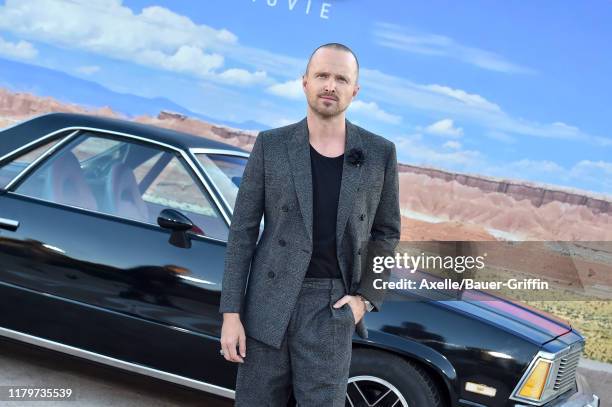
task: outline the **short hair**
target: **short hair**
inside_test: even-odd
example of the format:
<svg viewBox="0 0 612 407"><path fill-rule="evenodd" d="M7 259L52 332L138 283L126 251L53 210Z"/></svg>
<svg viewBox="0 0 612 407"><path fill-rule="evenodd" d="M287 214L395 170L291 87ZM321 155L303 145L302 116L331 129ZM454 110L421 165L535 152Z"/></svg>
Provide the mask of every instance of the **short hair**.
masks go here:
<svg viewBox="0 0 612 407"><path fill-rule="evenodd" d="M359 62L357 57L355 53L347 46L343 44L339 43L328 43L320 46L315 49L310 56L307 64L305 73L308 74L310 64L313 57L318 50L324 48L328 48L335 49L347 52L351 54L354 58L356 63L357 69L357 74L356 81L358 81L359 75Z"/></svg>

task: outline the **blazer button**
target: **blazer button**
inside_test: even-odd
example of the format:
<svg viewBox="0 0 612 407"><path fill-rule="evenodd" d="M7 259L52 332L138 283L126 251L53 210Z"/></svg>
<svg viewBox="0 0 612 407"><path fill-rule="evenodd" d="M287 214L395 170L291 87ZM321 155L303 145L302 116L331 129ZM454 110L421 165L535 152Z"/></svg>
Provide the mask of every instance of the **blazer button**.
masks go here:
<svg viewBox="0 0 612 407"><path fill-rule="evenodd" d="M288 212L288 208L287 205L283 205L281 208L282 211L284 212Z"/></svg>
<svg viewBox="0 0 612 407"><path fill-rule="evenodd" d="M362 222L365 218L365 214L361 214L359 217L359 218Z"/></svg>
<svg viewBox="0 0 612 407"><path fill-rule="evenodd" d="M282 239L281 238L278 242L280 246L284 247L285 245L286 247L286 241Z"/></svg>
<svg viewBox="0 0 612 407"><path fill-rule="evenodd" d="M275 277L275 273L273 271L269 271L268 273L268 277L270 278L274 278Z"/></svg>
<svg viewBox="0 0 612 407"><path fill-rule="evenodd" d="M358 255L361 255L362 253L361 248L359 248L357 252Z"/></svg>

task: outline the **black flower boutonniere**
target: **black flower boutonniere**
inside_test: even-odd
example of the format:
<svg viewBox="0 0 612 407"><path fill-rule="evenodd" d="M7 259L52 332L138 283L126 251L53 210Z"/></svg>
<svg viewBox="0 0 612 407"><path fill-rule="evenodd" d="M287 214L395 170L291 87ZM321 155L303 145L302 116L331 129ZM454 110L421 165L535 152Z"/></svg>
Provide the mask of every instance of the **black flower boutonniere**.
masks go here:
<svg viewBox="0 0 612 407"><path fill-rule="evenodd" d="M365 156L363 152L360 148L352 148L349 152L347 159L350 164L359 167L362 165L365 160Z"/></svg>

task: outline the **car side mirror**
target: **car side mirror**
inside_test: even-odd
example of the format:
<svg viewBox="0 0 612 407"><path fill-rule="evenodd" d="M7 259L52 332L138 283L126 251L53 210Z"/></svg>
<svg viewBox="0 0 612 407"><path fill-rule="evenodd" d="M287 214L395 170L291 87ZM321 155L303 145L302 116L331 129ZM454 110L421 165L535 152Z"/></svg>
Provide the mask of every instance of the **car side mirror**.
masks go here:
<svg viewBox="0 0 612 407"><path fill-rule="evenodd" d="M238 187L240 187L240 185L242 178L241 176L233 176L235 177L231 177L231 181Z"/></svg>
<svg viewBox="0 0 612 407"><path fill-rule="evenodd" d="M194 225L192 221L184 215L178 211L173 209L163 209L160 213L157 219L157 222L159 226L172 232L168 243L180 248L191 248L191 242L190 238L187 234L187 231L191 230Z"/></svg>

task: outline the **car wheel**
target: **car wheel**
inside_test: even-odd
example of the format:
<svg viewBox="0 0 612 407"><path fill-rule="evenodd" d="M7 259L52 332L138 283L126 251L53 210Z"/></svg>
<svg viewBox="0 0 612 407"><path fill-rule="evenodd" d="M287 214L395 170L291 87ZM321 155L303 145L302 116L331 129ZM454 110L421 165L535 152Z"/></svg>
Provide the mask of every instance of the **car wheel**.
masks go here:
<svg viewBox="0 0 612 407"><path fill-rule="evenodd" d="M355 349L353 352L347 390L346 406L359 407L443 407L443 401L436 385L433 380L425 370L417 364L385 352L367 349Z"/></svg>

